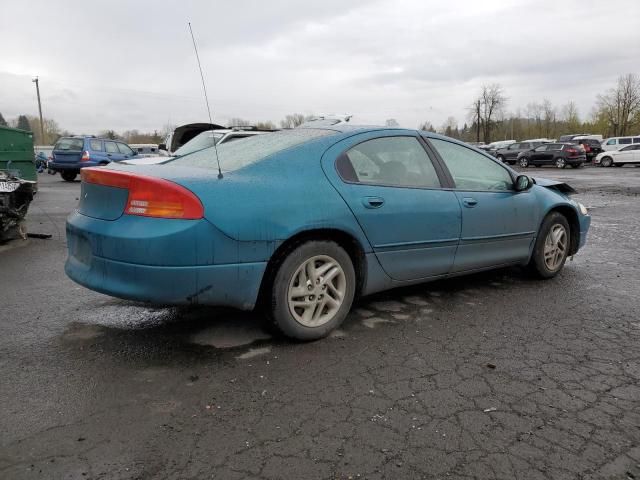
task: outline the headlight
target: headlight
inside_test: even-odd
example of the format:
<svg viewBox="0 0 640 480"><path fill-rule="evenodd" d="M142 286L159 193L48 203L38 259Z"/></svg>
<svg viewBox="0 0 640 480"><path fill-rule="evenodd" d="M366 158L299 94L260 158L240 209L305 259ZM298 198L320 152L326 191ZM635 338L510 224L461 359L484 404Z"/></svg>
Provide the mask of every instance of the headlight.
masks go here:
<svg viewBox="0 0 640 480"><path fill-rule="evenodd" d="M580 211L583 215L588 215L588 210L583 204L578 202L578 204Z"/></svg>

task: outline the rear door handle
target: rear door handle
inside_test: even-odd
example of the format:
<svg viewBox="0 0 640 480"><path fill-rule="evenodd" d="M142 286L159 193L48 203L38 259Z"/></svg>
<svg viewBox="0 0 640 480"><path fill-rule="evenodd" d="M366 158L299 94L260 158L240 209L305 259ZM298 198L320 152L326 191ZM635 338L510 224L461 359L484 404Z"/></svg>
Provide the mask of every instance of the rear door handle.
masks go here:
<svg viewBox="0 0 640 480"><path fill-rule="evenodd" d="M464 207L465 206L469 208L472 208L476 206L478 202L475 198L469 197L464 197L463 200Z"/></svg>
<svg viewBox="0 0 640 480"><path fill-rule="evenodd" d="M365 208L368 208L373 209L382 207L384 203L384 199L380 197L365 197L362 201Z"/></svg>

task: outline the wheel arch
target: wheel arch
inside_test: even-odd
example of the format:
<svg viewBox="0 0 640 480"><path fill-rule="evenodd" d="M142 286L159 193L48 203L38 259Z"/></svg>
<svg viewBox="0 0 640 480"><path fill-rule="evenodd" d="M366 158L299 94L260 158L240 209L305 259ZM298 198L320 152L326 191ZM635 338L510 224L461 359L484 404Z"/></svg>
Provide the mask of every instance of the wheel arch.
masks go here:
<svg viewBox="0 0 640 480"><path fill-rule="evenodd" d="M355 292L356 298L363 292L367 275L367 263L365 253L365 249L355 236L343 230L335 228L314 228L298 232L281 243L272 254L268 262L260 287L258 297L257 305L264 305L265 300L269 298L269 289L275 277L279 267L288 254L298 246L309 241L320 240L325 240L333 241L344 249L352 260L356 277L356 288Z"/></svg>
<svg viewBox="0 0 640 480"><path fill-rule="evenodd" d="M541 228L544 219L552 213L555 212L562 214L568 221L570 229L570 245L569 256L574 254L578 251L580 236L580 224L578 219L578 215L575 209L569 205L556 205L547 211L542 220L540 226Z"/></svg>

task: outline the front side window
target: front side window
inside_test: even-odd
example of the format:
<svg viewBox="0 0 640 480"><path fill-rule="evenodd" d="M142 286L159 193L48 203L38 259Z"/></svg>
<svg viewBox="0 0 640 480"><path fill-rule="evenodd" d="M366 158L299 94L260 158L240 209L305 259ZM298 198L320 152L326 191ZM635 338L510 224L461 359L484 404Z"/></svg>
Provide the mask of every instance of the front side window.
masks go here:
<svg viewBox="0 0 640 480"><path fill-rule="evenodd" d="M112 142L104 142L105 144L105 149L107 153L119 153L116 143Z"/></svg>
<svg viewBox="0 0 640 480"><path fill-rule="evenodd" d="M548 145L544 144L546 145L541 145L536 148L535 149L536 152L542 152L547 150L548 149Z"/></svg>
<svg viewBox="0 0 640 480"><path fill-rule="evenodd" d="M118 146L120 153L127 155L133 155L134 153L132 149L128 146L126 144L118 143Z"/></svg>
<svg viewBox="0 0 640 480"><path fill-rule="evenodd" d="M615 145L616 143L616 139L614 138L610 138L612 139L607 140L607 145Z"/></svg>
<svg viewBox="0 0 640 480"><path fill-rule="evenodd" d="M439 139L429 139L444 161L452 176L458 189L465 190L496 191L502 191L513 190L513 180L508 171L496 162L466 147Z"/></svg>
<svg viewBox="0 0 640 480"><path fill-rule="evenodd" d="M338 158L336 167L341 177L346 181L365 184L407 187L440 188L440 182L434 167L424 148L415 137L386 137L365 141L353 147Z"/></svg>

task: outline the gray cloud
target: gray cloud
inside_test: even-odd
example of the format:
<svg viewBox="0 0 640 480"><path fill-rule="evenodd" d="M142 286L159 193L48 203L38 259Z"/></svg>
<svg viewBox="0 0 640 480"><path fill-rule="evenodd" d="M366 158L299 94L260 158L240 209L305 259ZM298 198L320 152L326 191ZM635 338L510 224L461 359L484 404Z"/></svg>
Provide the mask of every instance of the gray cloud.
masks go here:
<svg viewBox="0 0 640 480"><path fill-rule="evenodd" d="M0 110L6 118L37 111L31 75L40 74L45 115L56 119L61 126L77 132L159 128L167 122L178 123L207 118L187 24L193 22L216 120L238 116L255 120L277 120L289 112L350 112L358 122L379 123L391 117L412 128L425 119L440 125L449 114L464 122L467 107L482 83L498 82L504 85L513 110L546 97L558 104L576 100L582 115L588 113L597 95L613 84L620 74L639 71L640 33L636 25L640 12L640 3L618 0L605 3L591 0L540 1L468 0L447 3L412 0L295 2L291 1L182 2L148 1L72 2L17 2L5 4L0 22Z"/></svg>

